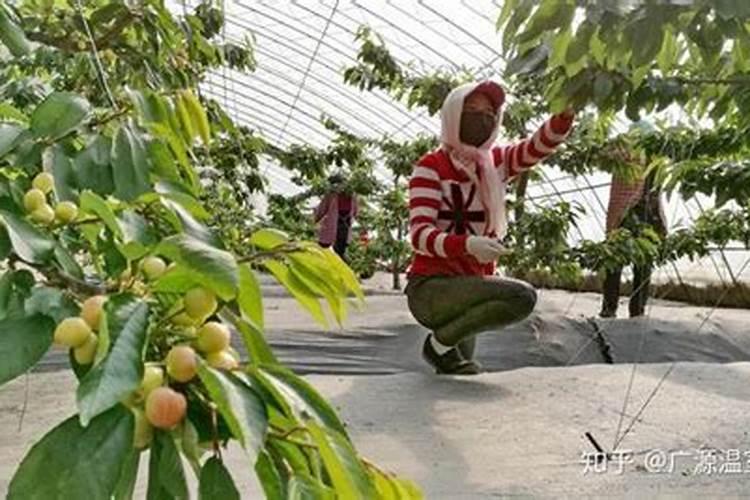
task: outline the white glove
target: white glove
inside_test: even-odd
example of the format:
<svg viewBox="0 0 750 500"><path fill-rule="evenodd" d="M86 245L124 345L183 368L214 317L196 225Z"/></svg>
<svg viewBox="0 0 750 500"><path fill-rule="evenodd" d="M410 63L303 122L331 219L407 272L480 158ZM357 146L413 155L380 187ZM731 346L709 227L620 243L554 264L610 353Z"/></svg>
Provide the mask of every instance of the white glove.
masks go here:
<svg viewBox="0 0 750 500"><path fill-rule="evenodd" d="M480 263L484 264L497 261L500 255L507 252L506 251L502 244L495 239L481 236L468 236L466 243L466 249L468 253L476 258Z"/></svg>

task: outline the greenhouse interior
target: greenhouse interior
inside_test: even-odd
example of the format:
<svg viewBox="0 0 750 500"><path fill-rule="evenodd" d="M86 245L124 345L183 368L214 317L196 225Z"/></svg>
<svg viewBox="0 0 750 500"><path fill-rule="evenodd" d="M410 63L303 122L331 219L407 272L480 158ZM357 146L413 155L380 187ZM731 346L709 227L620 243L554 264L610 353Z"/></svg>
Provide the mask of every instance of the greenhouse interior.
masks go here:
<svg viewBox="0 0 750 500"><path fill-rule="evenodd" d="M607 496L743 497L750 488L750 329L750 2L697 0L183 0L0 0L0 423L0 489L10 499L466 499Z"/></svg>

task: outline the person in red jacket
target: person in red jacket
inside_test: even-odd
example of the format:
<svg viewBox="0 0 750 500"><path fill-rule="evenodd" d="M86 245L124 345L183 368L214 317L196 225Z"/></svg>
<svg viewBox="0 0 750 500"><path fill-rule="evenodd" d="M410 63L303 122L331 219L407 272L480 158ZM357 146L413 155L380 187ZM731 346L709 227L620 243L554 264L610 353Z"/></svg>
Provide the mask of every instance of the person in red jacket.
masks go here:
<svg viewBox="0 0 750 500"><path fill-rule="evenodd" d="M476 334L488 329L503 326L521 320L530 314L536 304L536 291L523 281L495 276L495 263L504 251L501 241L506 232L505 193L508 181L552 153L566 138L571 128L574 115L571 109L553 116L531 137L511 145L495 146L505 98L503 88L490 80L459 86L448 95L441 109L441 146L421 159L414 168L409 185L410 235L415 254L407 275L408 283L405 291L411 313L420 324L431 330L423 345L423 357L438 373L475 374L482 368L473 359Z"/></svg>

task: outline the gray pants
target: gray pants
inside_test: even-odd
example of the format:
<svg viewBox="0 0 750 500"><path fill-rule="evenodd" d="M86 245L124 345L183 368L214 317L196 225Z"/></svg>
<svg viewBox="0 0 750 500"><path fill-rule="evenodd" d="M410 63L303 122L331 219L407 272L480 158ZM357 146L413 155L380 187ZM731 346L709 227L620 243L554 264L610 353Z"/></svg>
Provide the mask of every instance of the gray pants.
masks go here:
<svg viewBox="0 0 750 500"><path fill-rule="evenodd" d="M524 319L533 311L537 298L535 289L523 281L507 278L471 276L412 276L405 290L408 300L408 306L413 316L420 324L433 331L436 339L441 343L447 345L456 345L467 360L472 358L475 347L475 336L482 331L511 324Z"/></svg>

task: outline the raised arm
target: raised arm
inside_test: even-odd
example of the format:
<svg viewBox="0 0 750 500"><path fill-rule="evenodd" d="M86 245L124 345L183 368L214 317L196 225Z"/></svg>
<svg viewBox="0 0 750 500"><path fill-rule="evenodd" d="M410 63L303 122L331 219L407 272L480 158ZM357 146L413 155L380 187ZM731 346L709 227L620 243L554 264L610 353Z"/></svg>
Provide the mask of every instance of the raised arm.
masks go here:
<svg viewBox="0 0 750 500"><path fill-rule="evenodd" d="M567 111L553 116L544 123L531 137L511 145L497 147L493 149L494 160L496 165L505 164L509 178L516 176L552 154L559 145L564 142L571 130L574 116L572 112Z"/></svg>
<svg viewBox="0 0 750 500"><path fill-rule="evenodd" d="M442 194L438 172L431 166L418 164L414 169L409 184L410 232L412 245L415 251L425 254L444 258L461 256L466 254L466 235L454 235L446 233L437 228L437 221Z"/></svg>

